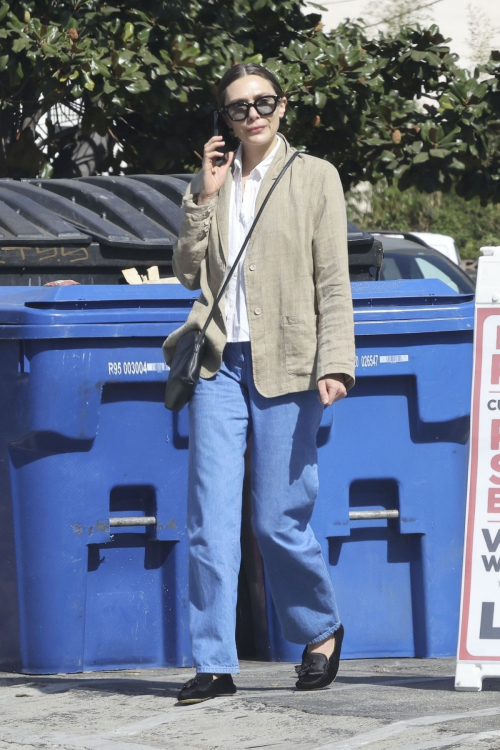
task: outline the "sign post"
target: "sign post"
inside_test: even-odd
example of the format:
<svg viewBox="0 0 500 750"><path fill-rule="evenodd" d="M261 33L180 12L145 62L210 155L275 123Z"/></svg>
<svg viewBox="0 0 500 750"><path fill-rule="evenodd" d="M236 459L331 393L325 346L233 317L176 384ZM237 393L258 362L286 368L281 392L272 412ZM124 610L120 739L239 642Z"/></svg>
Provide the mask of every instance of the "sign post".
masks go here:
<svg viewBox="0 0 500 750"><path fill-rule="evenodd" d="M479 260L476 294L471 420L471 429L465 538L459 637L455 685L456 690L469 691L481 691L483 678L500 676L500 247L480 248L484 256Z"/></svg>

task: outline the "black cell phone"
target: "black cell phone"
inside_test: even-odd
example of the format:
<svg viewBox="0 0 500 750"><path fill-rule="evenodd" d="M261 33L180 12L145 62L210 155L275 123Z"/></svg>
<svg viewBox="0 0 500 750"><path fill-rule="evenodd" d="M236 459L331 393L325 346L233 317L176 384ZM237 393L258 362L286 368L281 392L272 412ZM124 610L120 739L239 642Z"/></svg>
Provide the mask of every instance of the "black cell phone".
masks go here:
<svg viewBox="0 0 500 750"><path fill-rule="evenodd" d="M240 142L230 131L222 115L216 110L214 113L214 122L213 135L222 135L225 141L224 145L219 148L225 154L231 151L236 151ZM219 166L223 164L227 157L221 158L219 157L215 163Z"/></svg>

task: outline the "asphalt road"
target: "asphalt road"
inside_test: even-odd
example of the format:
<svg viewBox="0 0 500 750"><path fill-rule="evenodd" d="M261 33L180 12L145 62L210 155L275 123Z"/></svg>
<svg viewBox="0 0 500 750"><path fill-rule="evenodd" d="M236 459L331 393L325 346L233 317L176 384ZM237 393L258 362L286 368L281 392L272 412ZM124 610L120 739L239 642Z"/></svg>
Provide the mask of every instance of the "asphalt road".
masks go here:
<svg viewBox="0 0 500 750"><path fill-rule="evenodd" d="M176 695L183 682L194 674L192 669L176 669L106 672L39 677L4 674L0 677L0 749L7 750L38 748L62 748L66 750L148 750L152 748L210 750L257 750L356 750L363 747L372 750L433 750L439 748L469 750L500 750L500 683L489 681L478 694L454 691L454 660L383 659L343 661L336 681L329 689L304 694L295 690L293 665L257 662L241 662L242 673L234 679L239 689L236 696L220 698L191 706L176 706Z"/></svg>

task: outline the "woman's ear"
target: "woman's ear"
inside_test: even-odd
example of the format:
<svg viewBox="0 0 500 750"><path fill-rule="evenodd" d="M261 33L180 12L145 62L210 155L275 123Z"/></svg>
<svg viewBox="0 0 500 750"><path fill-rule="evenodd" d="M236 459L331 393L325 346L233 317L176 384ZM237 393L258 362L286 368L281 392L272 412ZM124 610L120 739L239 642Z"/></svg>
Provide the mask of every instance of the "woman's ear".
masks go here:
<svg viewBox="0 0 500 750"><path fill-rule="evenodd" d="M279 104L280 109L279 110L279 115L280 119L284 117L286 109L287 102L287 98L286 97L282 97Z"/></svg>

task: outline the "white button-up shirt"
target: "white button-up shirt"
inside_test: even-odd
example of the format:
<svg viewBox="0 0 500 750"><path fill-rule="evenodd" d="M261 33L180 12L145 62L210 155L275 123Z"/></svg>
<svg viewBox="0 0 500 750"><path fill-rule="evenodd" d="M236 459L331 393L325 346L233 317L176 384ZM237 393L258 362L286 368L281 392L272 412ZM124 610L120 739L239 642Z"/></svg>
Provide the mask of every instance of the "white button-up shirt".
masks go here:
<svg viewBox="0 0 500 750"><path fill-rule="evenodd" d="M228 261L226 271L226 277L229 272L241 248L255 217L255 207L257 195L264 176L272 161L280 145L281 138L277 135L277 142L270 154L253 169L246 179L244 192L242 196L242 148L241 143L235 154L233 178L231 189L229 213ZM246 302L246 295L243 265L246 253L246 248L237 268L232 276L225 293L227 342L241 342L250 340L250 335Z"/></svg>

